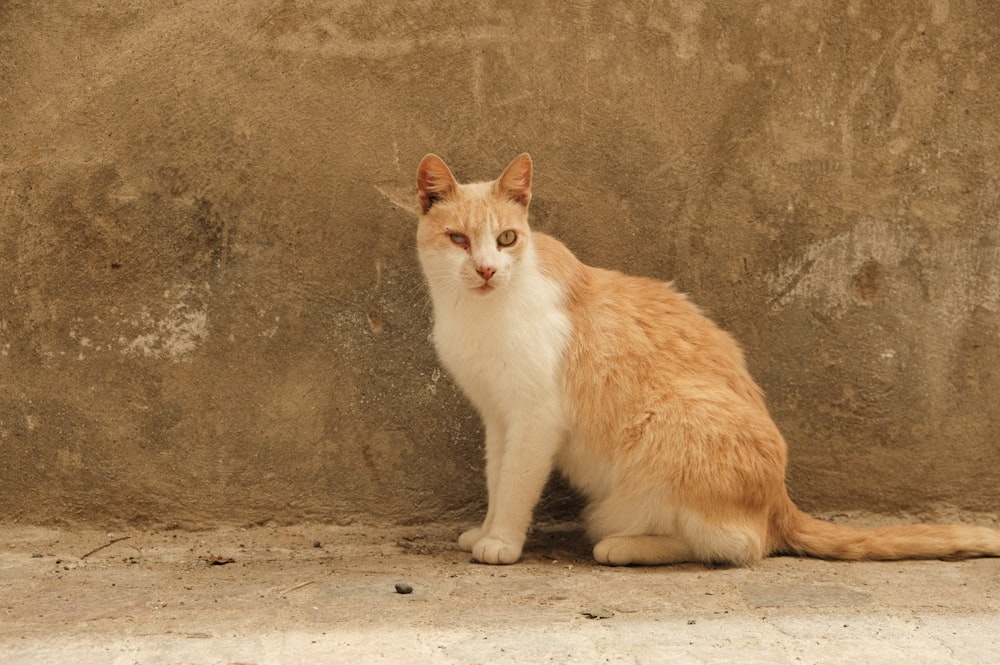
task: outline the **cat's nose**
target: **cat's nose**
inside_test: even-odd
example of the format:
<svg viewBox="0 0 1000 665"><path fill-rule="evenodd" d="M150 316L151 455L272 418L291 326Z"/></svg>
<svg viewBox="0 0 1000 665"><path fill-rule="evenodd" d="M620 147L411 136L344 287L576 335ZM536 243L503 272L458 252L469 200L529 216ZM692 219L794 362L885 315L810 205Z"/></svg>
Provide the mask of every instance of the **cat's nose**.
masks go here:
<svg viewBox="0 0 1000 665"><path fill-rule="evenodd" d="M482 267L477 267L476 272L487 282L496 272L495 268L487 266Z"/></svg>

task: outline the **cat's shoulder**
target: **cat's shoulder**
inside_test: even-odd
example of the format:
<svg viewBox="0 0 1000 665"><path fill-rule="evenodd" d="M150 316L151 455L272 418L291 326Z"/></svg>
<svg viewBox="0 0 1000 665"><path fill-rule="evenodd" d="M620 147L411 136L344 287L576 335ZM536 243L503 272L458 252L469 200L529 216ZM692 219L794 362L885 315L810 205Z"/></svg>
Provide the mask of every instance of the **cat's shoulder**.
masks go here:
<svg viewBox="0 0 1000 665"><path fill-rule="evenodd" d="M579 261L569 248L556 238L543 232L533 231L532 238L541 271L548 276L563 284L578 281L586 276L587 267Z"/></svg>
<svg viewBox="0 0 1000 665"><path fill-rule="evenodd" d="M542 232L532 231L532 237L542 271L560 281L565 282L571 280L577 282L582 280L596 288L622 289L639 293L668 295L682 299L686 296L675 291L671 283L626 273L620 271L589 266L580 261L565 244L556 238Z"/></svg>

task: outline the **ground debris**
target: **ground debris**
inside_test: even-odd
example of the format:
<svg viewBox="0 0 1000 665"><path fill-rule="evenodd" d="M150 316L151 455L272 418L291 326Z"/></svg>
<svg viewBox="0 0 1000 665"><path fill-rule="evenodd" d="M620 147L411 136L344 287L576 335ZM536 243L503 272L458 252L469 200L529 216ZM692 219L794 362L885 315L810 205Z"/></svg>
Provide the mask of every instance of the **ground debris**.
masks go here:
<svg viewBox="0 0 1000 665"><path fill-rule="evenodd" d="M130 536L124 536L122 537L114 538L107 543L104 544L91 550L79 557L81 559L85 559L90 556L118 542L130 539Z"/></svg>

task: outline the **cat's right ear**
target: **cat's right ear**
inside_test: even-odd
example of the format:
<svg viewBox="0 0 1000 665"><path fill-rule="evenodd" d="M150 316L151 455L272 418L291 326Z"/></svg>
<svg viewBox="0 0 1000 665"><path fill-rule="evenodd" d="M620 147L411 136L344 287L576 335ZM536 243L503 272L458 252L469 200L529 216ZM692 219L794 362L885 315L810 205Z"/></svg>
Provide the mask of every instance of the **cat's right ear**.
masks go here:
<svg viewBox="0 0 1000 665"><path fill-rule="evenodd" d="M447 165L438 157L433 154L428 154L421 160L417 173L417 180L418 200L422 214L426 214L436 202L449 198L457 192L458 184Z"/></svg>

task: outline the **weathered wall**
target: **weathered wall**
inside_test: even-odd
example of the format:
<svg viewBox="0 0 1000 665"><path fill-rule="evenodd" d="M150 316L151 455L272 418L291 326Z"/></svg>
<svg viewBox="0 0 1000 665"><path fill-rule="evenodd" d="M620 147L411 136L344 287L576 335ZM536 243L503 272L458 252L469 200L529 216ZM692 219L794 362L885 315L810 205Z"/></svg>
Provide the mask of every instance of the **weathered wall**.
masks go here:
<svg viewBox="0 0 1000 665"><path fill-rule="evenodd" d="M537 162L534 219L591 263L674 280L741 340L791 446L790 490L807 509L925 510L943 505L988 512L1000 507L1000 229L1000 6L991 0L772 2L352 2L292 1L56 3L5 1L0 6L0 496L3 519L29 522L142 520L190 525L268 520L441 519L472 516L483 502L478 421L437 365L427 340L430 313L413 248L415 219L407 212L416 162L428 150L442 154L462 179L491 178L519 151L529 150Z"/></svg>

